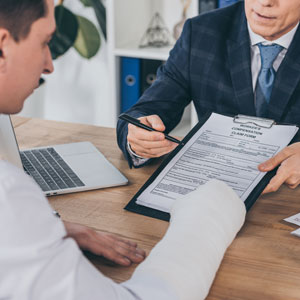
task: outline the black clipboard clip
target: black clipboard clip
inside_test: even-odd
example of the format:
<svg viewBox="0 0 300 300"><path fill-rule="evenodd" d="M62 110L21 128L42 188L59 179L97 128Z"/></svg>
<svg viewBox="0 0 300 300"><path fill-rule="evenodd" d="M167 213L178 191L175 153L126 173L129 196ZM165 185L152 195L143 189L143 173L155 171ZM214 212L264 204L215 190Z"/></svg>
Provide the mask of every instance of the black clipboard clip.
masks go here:
<svg viewBox="0 0 300 300"><path fill-rule="evenodd" d="M234 123L243 124L253 124L259 127L266 128L270 128L275 124L276 124L275 120L264 118L252 116L250 116L238 114L238 115L235 116L233 120Z"/></svg>

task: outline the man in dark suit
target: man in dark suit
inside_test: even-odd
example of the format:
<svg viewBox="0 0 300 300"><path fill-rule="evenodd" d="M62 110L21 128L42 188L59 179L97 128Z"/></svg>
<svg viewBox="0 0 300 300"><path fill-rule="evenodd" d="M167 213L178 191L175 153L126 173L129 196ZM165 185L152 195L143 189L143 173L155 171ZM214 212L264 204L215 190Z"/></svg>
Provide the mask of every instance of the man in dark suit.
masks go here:
<svg viewBox="0 0 300 300"><path fill-rule="evenodd" d="M170 132L179 122L186 106L193 100L199 118L209 112L214 112L233 115L242 114L270 118L278 122L286 122L300 125L300 30L299 26L300 14L300 0L246 0L223 9L219 9L188 20L185 24L182 34L171 52L166 64L159 69L156 81L142 96L137 104L126 112L132 116L139 118L144 123L160 131ZM118 143L130 165L137 167L145 165L152 158L159 157L173 150L177 145L165 139L163 133L151 132L138 128L123 121L118 122ZM293 189L300 183L300 143L294 143L258 167L262 171L269 171L280 165L277 173L263 192L276 191L284 182Z"/></svg>

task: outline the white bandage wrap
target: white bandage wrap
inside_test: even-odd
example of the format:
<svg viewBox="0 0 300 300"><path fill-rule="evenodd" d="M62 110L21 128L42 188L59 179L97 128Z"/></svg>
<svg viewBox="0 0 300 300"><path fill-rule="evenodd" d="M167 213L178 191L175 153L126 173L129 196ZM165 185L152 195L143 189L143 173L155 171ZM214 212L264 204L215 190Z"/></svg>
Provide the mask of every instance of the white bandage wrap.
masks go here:
<svg viewBox="0 0 300 300"><path fill-rule="evenodd" d="M142 286L148 285L144 282L141 282L146 277L152 276L166 283L166 287L174 293L172 298L168 298L175 300L174 296L178 299L190 300L195 299L204 299L207 295L226 250L233 240L244 223L246 212L245 206L233 190L224 183L216 180L212 180L206 184L201 186L195 191L177 200L171 211L171 219L169 228L165 236L156 246L151 252L146 260L138 267L129 281L124 284L127 288L131 289L131 282L134 286L135 293L139 294L138 282L140 282L140 293L141 299L145 299L142 290Z"/></svg>

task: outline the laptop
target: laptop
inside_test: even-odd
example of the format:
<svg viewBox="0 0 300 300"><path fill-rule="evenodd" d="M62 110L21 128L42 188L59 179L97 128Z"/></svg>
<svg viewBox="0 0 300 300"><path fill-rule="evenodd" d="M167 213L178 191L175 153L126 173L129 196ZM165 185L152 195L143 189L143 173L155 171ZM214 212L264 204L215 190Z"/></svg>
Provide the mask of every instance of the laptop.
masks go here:
<svg viewBox="0 0 300 300"><path fill-rule="evenodd" d="M77 192L122 185L126 185L128 182L127 178L118 171L91 142L82 142L43 147L19 151L19 149L11 121L10 116L0 114L0 157L10 162L32 176L47 196Z"/></svg>

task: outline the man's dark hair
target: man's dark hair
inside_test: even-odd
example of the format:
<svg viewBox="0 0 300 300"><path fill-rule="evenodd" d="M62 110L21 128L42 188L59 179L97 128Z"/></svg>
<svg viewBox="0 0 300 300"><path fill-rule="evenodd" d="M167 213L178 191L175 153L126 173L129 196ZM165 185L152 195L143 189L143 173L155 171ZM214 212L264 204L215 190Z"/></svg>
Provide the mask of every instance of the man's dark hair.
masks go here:
<svg viewBox="0 0 300 300"><path fill-rule="evenodd" d="M46 16L47 12L47 6L44 0L0 0L0 27L7 29L10 33L16 42L22 39L26 38L30 32L31 26L35 21L41 18Z"/></svg>

